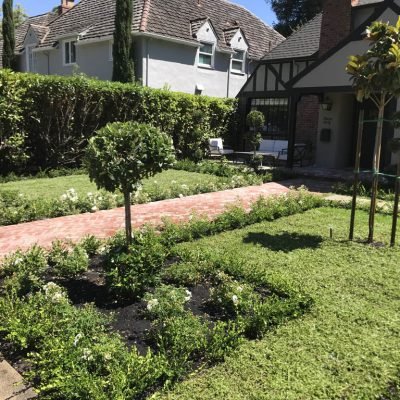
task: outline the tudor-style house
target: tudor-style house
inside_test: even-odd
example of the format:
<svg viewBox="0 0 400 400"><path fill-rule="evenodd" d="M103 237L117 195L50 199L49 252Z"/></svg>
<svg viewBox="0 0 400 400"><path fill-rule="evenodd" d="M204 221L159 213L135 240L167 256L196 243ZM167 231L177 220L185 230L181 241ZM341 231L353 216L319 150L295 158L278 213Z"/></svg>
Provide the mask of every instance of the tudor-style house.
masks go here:
<svg viewBox="0 0 400 400"><path fill-rule="evenodd" d="M132 25L136 79L144 85L155 88L167 87L174 91L193 93L222 97L235 97L255 68L258 61L284 39L281 35L243 7L225 0L134 0L134 13ZM17 30L17 45L19 70L48 74L69 75L75 73L81 73L108 81L112 76L112 50L115 9L115 0L81 0L76 3L72 0L62 0L57 11L30 18Z"/></svg>
<svg viewBox="0 0 400 400"><path fill-rule="evenodd" d="M288 140L288 164L292 165L296 155L296 147L306 143L312 150L312 162L315 166L325 168L349 168L354 165L354 161L359 111L364 108L368 120L377 119L377 110L372 102L357 103L350 79L345 69L350 55L361 54L368 50L369 42L365 40L366 27L376 20L396 24L400 14L400 0L325 0L323 4L323 12L302 27L264 57L239 94L243 114L255 109L264 112L267 122L264 128L264 139ZM372 123L364 125L362 167L371 168L375 136L376 124ZM381 168L387 167L396 161L387 144L394 135L400 136L388 123L384 130L384 142ZM395 99L387 107L387 115L400 107ZM238 146L243 145L238 139Z"/></svg>

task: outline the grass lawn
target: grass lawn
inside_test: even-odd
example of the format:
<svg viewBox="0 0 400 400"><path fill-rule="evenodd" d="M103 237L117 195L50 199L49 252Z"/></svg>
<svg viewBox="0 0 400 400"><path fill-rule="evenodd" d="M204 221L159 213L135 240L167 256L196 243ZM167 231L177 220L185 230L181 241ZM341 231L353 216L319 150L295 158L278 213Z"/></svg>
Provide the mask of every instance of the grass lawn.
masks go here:
<svg viewBox="0 0 400 400"><path fill-rule="evenodd" d="M259 341L249 341L223 363L195 375L180 384L171 392L157 395L161 399L254 399L288 400L331 399L399 399L400 340L400 248L375 248L363 244L346 242L349 218L349 211L338 209L323 208L269 222L263 223L180 246L234 259L244 260L252 268L242 271L244 275L259 272L272 282L276 279L284 280L294 287L312 296L315 303L310 312L279 327ZM390 234L391 218L380 214L377 218L377 239L387 242ZM358 235L364 239L367 235L367 213L359 212L357 221ZM334 228L334 240L329 239L329 227ZM391 386L391 394L386 393Z"/></svg>
<svg viewBox="0 0 400 400"><path fill-rule="evenodd" d="M11 182L0 184L0 191L18 191L31 198L53 199L57 199L70 188L74 188L78 194L83 195L89 192L93 192L97 191L95 183L91 183L87 175L73 175L68 176L53 178L32 179L20 181ZM143 182L143 189L146 191L153 191L158 187L162 187L166 189L174 184L193 186L197 184L212 183L218 182L221 178L211 175L183 171L169 170L156 175L156 176Z"/></svg>

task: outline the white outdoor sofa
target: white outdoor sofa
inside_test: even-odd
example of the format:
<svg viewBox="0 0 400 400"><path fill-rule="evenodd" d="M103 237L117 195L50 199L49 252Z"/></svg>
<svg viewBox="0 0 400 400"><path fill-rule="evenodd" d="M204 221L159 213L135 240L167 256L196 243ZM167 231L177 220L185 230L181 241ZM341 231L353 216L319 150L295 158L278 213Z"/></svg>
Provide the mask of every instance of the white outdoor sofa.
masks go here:
<svg viewBox="0 0 400 400"><path fill-rule="evenodd" d="M213 157L219 157L234 154L234 150L226 146L224 146L222 138L213 138L209 140L209 146L210 156Z"/></svg>
<svg viewBox="0 0 400 400"><path fill-rule="evenodd" d="M269 155L274 157L277 160L282 160L286 161L287 157L288 141L284 140L262 140L260 144L259 150L256 152L261 154L265 153Z"/></svg>

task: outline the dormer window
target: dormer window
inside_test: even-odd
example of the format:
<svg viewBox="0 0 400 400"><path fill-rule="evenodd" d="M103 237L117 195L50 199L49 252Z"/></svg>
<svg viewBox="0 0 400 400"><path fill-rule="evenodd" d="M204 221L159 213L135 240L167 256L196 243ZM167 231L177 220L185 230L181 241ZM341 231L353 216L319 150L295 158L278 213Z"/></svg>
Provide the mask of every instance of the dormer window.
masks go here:
<svg viewBox="0 0 400 400"><path fill-rule="evenodd" d="M245 51L241 50L235 50L235 53L233 54L231 68L232 72L242 73L244 72L245 60Z"/></svg>
<svg viewBox="0 0 400 400"><path fill-rule="evenodd" d="M210 43L206 43L202 42L200 44L198 65L203 67L207 67L211 68L213 65L214 49L214 45Z"/></svg>
<svg viewBox="0 0 400 400"><path fill-rule="evenodd" d="M63 43L64 47L64 65L68 65L75 64L76 62L76 40L68 40Z"/></svg>

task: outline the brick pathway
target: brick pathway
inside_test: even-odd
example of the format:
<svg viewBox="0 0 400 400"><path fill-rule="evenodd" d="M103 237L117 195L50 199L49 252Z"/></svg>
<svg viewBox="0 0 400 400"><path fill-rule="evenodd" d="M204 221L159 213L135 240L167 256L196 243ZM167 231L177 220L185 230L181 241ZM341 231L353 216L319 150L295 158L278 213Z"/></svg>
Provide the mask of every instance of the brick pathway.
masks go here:
<svg viewBox="0 0 400 400"><path fill-rule="evenodd" d="M113 235L124 227L124 208L118 208L111 210L63 217L32 222L9 226L0 227L0 257L19 249L27 249L35 244L48 248L55 239L68 239L76 242L86 235L94 235L100 238L105 238ZM240 203L246 207L260 196L268 196L286 193L289 189L282 185L275 183L268 183L263 185L241 188L219 192L204 194L139 205L132 206L132 217L134 226L139 227L146 223L158 225L162 218L167 217L176 222L188 219L191 214L206 215L211 218L221 213L229 204Z"/></svg>

